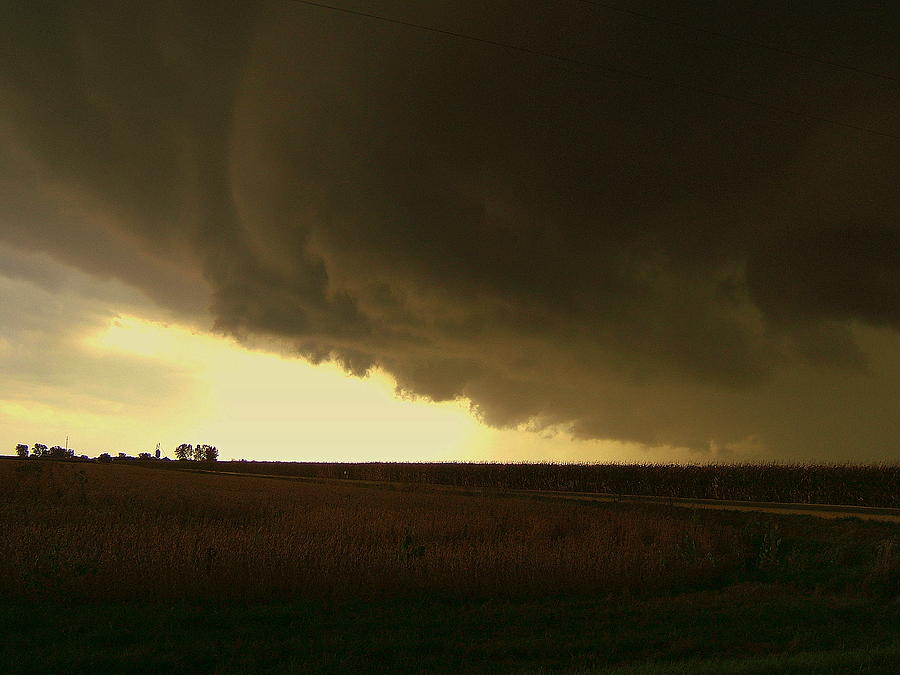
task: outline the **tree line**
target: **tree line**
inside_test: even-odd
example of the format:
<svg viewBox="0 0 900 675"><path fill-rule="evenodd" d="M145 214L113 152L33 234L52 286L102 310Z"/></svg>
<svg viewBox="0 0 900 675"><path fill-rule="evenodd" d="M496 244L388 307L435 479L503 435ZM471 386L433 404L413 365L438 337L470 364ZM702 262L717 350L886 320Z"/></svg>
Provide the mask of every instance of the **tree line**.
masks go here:
<svg viewBox="0 0 900 675"><path fill-rule="evenodd" d="M41 443L35 443L30 453L30 457L41 458L66 459L74 457L74 450L57 445L50 447ZM24 458L29 456L29 445L19 443L16 447L16 454L20 457Z"/></svg>
<svg viewBox="0 0 900 675"><path fill-rule="evenodd" d="M27 444L19 443L15 448L17 457L23 458L75 459L75 450L57 445L50 447L42 443L36 443L30 448ZM177 460L184 461L218 461L219 452L215 445L199 444L194 445L183 443L176 447L174 453ZM139 453L137 459L146 460L161 459L161 452L158 446L155 453L145 452ZM114 458L108 453L101 453L95 460L102 462L111 462ZM120 451L116 459L136 459ZM89 459L86 455L82 455L81 459Z"/></svg>

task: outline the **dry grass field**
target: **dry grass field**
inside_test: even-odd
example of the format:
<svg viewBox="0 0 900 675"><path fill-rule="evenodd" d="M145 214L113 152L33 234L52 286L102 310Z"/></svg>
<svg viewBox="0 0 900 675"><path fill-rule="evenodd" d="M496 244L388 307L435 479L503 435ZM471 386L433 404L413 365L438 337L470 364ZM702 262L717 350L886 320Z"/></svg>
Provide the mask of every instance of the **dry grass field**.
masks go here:
<svg viewBox="0 0 900 675"><path fill-rule="evenodd" d="M30 461L0 464L5 491L0 516L6 535L0 543L0 587L6 595L50 594L88 598L206 598L269 599L283 597L393 597L425 594L442 597L533 597L559 594L624 593L690 583L699 585L732 573L745 561L745 543L737 528L711 525L683 514L623 509L574 508L565 504L296 483L261 479L158 471L138 467Z"/></svg>
<svg viewBox="0 0 900 675"><path fill-rule="evenodd" d="M900 564L895 528L851 522L805 526L816 533L790 532L775 519L741 518L661 508L575 505L524 499L391 490L154 470L138 466L32 461L0 463L0 478L4 485L0 517L5 536L0 542L0 589L6 595L41 595L92 598L188 598L257 600L290 597L315 598L390 598L423 595L447 598L498 597L541 597L564 594L645 594L671 588L716 586L744 576L776 571L799 578L818 579L830 560L838 576L874 588L890 583Z"/></svg>
<svg viewBox="0 0 900 675"><path fill-rule="evenodd" d="M117 667L130 658L138 671L153 661L163 671L229 672L220 659L251 659L235 670L260 667L262 654L248 655L240 643L220 643L220 633L256 626L259 641L279 639L287 662L271 655L274 672L299 668L328 671L337 652L350 671L377 657L390 669L442 668L460 653L459 635L470 634L483 651L461 670L491 670L500 656L529 669L545 662L564 669L581 665L727 654L744 659L767 654L777 659L801 650L829 650L825 663L846 663L854 649L887 666L890 673L900 652L888 639L899 625L896 598L900 593L900 550L897 524L688 510L649 505L563 503L518 497L451 494L415 489L403 490L161 470L138 465L14 460L0 462L0 608L9 617L47 614L47 607L62 602L68 613L58 635L68 635L71 622L89 632L143 618L163 632L174 619L167 608L176 605L205 628L168 638L164 652L136 627L130 643L141 657L120 653L121 640L85 653L82 639L47 652L45 638L24 630L1 659L10 673L50 667L65 656L90 668ZM296 631L306 634L303 660L297 662ZM235 607L284 607L286 602L295 609L239 610ZM311 607L356 607L341 614ZM555 652L546 625L563 641ZM385 643L385 621L398 633ZM724 637L707 643L702 636L710 631Z"/></svg>

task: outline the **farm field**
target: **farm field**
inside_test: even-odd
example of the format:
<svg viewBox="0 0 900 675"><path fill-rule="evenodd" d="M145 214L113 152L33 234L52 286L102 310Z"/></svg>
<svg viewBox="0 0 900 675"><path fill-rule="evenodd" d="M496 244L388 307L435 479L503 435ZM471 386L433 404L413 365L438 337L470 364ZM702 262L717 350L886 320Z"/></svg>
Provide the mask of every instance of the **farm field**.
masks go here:
<svg viewBox="0 0 900 675"><path fill-rule="evenodd" d="M0 649L0 668L5 672L124 669L183 672L418 670L488 671L739 672L894 672L900 662L900 549L897 524L729 512L691 511L656 505L551 502L520 498L393 490L170 471L120 463L102 464L26 460L0 462L0 611L11 636Z"/></svg>
<svg viewBox="0 0 900 675"><path fill-rule="evenodd" d="M216 462L192 462L192 466L216 471L332 479L433 484L459 487L605 493L700 499L757 501L812 504L836 504L867 507L900 508L900 464L809 464L751 463L686 465L672 464L482 463L359 463L222 461ZM177 463L164 463L158 466L176 469L184 467Z"/></svg>

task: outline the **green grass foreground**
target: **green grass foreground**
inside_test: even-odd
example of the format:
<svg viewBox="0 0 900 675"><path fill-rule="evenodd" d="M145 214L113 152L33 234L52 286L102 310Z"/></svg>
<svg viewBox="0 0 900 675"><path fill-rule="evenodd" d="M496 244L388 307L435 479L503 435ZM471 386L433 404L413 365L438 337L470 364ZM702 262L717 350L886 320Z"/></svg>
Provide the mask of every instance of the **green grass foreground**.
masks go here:
<svg viewBox="0 0 900 675"><path fill-rule="evenodd" d="M900 661L900 604L833 596L810 597L775 585L741 585L727 589L624 602L578 598L520 602L451 602L413 601L204 606L135 603L67 604L14 602L0 604L0 619L9 629L0 649L0 670L9 673L42 672L410 672L578 672L669 673L896 672Z"/></svg>

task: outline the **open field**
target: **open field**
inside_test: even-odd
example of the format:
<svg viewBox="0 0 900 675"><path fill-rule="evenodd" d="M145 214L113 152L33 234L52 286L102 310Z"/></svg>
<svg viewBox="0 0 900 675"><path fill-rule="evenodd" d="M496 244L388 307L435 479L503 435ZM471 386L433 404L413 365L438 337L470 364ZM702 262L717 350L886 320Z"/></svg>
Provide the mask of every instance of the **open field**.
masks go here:
<svg viewBox="0 0 900 675"><path fill-rule="evenodd" d="M323 484L158 470L140 466L27 460L0 462L0 595L8 623L24 626L0 657L4 671L47 669L63 654L86 670L114 662L137 669L152 663L154 670L354 670L369 662L395 669L511 670L655 667L740 672L749 663L797 663L798 672L838 672L849 662L867 672L894 672L900 654L895 638L900 628L900 549L897 524L850 519L827 521L807 517L670 509L661 505L546 501L524 498L376 489L352 484ZM53 606L75 632L32 627ZM22 625L11 619L34 615ZM116 633L115 645L102 637Z"/></svg>
<svg viewBox="0 0 900 675"><path fill-rule="evenodd" d="M657 496L674 498L728 500L900 508L900 464L853 465L849 464L710 464L700 465L523 463L346 463L229 461L194 463L200 468L222 471L316 478L428 484L510 490L534 490Z"/></svg>
<svg viewBox="0 0 900 675"><path fill-rule="evenodd" d="M213 468L191 468L191 463L163 464L150 462L144 465L154 468L160 466L190 472L220 475L242 476L250 479L261 478L338 485L350 485L383 489L407 491L427 491L462 495L570 501L618 503L654 504L680 508L744 511L790 515L807 515L824 518L854 518L900 523L900 508L832 505L813 503L793 503L761 502L636 495L548 490L530 490L451 486L428 483L404 483L360 480L343 478L339 479L310 477L285 474L266 474L251 472L234 472L217 470Z"/></svg>

